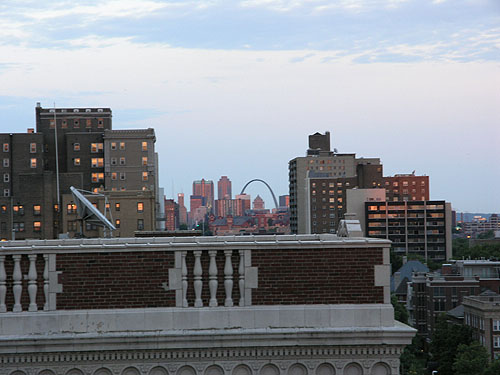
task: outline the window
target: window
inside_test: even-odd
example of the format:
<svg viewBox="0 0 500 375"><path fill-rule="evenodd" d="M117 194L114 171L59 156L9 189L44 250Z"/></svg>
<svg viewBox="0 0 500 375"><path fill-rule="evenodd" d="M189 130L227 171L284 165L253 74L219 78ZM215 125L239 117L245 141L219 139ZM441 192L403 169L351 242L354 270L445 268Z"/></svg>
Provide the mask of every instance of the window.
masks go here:
<svg viewBox="0 0 500 375"><path fill-rule="evenodd" d="M59 212L59 205L58 204L54 204L53 208L54 212Z"/></svg>
<svg viewBox="0 0 500 375"><path fill-rule="evenodd" d="M403 181L402 185L403 183L403 186L408 186L408 181Z"/></svg>
<svg viewBox="0 0 500 375"><path fill-rule="evenodd" d="M103 128L103 119L101 118L99 119L98 120L98 128Z"/></svg>
<svg viewBox="0 0 500 375"><path fill-rule="evenodd" d="M102 168L104 163L103 162L103 158L92 158L91 160L91 164L92 168Z"/></svg>
<svg viewBox="0 0 500 375"><path fill-rule="evenodd" d="M121 224L120 219L116 219L115 222L115 226L116 228L120 228L120 222Z"/></svg>
<svg viewBox="0 0 500 375"><path fill-rule="evenodd" d="M53 119L50 120L50 126L49 124L50 129L54 129L55 127L55 120Z"/></svg>
<svg viewBox="0 0 500 375"><path fill-rule="evenodd" d="M40 232L41 230L41 223L40 221L37 221L33 222L33 231L36 232Z"/></svg>
<svg viewBox="0 0 500 375"><path fill-rule="evenodd" d="M146 157L142 157L142 164L143 166L147 166L148 160L148 158Z"/></svg>
<svg viewBox="0 0 500 375"><path fill-rule="evenodd" d="M144 230L144 220L142 219L138 219L137 222L137 230Z"/></svg>
<svg viewBox="0 0 500 375"><path fill-rule="evenodd" d="M80 166L81 161L80 158L74 158L73 161L74 161L74 165L76 166Z"/></svg>
<svg viewBox="0 0 500 375"><path fill-rule="evenodd" d="M77 231L77 221L68 221L68 231L72 231L73 232Z"/></svg>
<svg viewBox="0 0 500 375"><path fill-rule="evenodd" d="M494 348L500 348L500 336L493 336L493 344Z"/></svg>
<svg viewBox="0 0 500 375"><path fill-rule="evenodd" d="M117 172L112 172L111 175L111 179L113 180L117 180L117 176L118 176Z"/></svg>
<svg viewBox="0 0 500 375"><path fill-rule="evenodd" d="M120 180L124 180L126 179L126 175L125 172L120 172Z"/></svg>
<svg viewBox="0 0 500 375"><path fill-rule="evenodd" d="M24 232L24 222L14 222L13 224L13 228L15 232Z"/></svg>
<svg viewBox="0 0 500 375"><path fill-rule="evenodd" d="M496 331L500 331L500 320L493 320L493 330Z"/></svg>
<svg viewBox="0 0 500 375"><path fill-rule="evenodd" d="M63 120L62 122L62 126L60 126L64 129L68 128L67 127L67 120Z"/></svg>
<svg viewBox="0 0 500 375"><path fill-rule="evenodd" d="M126 160L125 157L120 157L120 165L124 165L126 164Z"/></svg>
<svg viewBox="0 0 500 375"><path fill-rule="evenodd" d="M92 173L91 178L91 179L93 183L97 183L103 181L104 181L104 173Z"/></svg>
<svg viewBox="0 0 500 375"><path fill-rule="evenodd" d="M72 214L76 213L77 209L77 208L76 204L72 203L68 203L70 204L67 204L67 214Z"/></svg>
<svg viewBox="0 0 500 375"><path fill-rule="evenodd" d="M425 186L425 181L421 181L421 186Z"/></svg>
<svg viewBox="0 0 500 375"><path fill-rule="evenodd" d="M3 161L3 167L9 167L10 163L10 160L8 158L4 158Z"/></svg>
<svg viewBox="0 0 500 375"><path fill-rule="evenodd" d="M4 189L4 195L2 196L7 197L11 196L10 195L10 190L8 189Z"/></svg>
<svg viewBox="0 0 500 375"><path fill-rule="evenodd" d="M6 205L2 205L1 208L1 213L3 214L7 213L7 207Z"/></svg>
<svg viewBox="0 0 500 375"><path fill-rule="evenodd" d="M147 181L148 179L148 172L142 172L142 179L143 181Z"/></svg>
<svg viewBox="0 0 500 375"><path fill-rule="evenodd" d="M34 205L33 208L33 214L36 215L40 215L41 213L41 205Z"/></svg>
<svg viewBox="0 0 500 375"><path fill-rule="evenodd" d="M22 205L14 205L13 208L13 210L15 214L24 215L24 206Z"/></svg>
<svg viewBox="0 0 500 375"><path fill-rule="evenodd" d="M148 146L146 141L143 141L142 144L142 151L146 151L148 150Z"/></svg>
<svg viewBox="0 0 500 375"><path fill-rule="evenodd" d="M103 143L91 143L91 152L93 153L102 152L103 150Z"/></svg>
<svg viewBox="0 0 500 375"><path fill-rule="evenodd" d="M36 145L37 147L36 143L30 143L30 153L36 153L37 148Z"/></svg>
<svg viewBox="0 0 500 375"><path fill-rule="evenodd" d="M111 165L117 165L117 158L115 157L111 157Z"/></svg>
<svg viewBox="0 0 500 375"><path fill-rule="evenodd" d="M120 203L115 203L115 209L116 211L120 211Z"/></svg>
<svg viewBox="0 0 500 375"><path fill-rule="evenodd" d="M111 150L116 150L117 148L117 143L115 142L111 142L110 146Z"/></svg>
<svg viewBox="0 0 500 375"><path fill-rule="evenodd" d="M393 182L393 186L396 187L398 186L398 182L394 181L396 182Z"/></svg>
<svg viewBox="0 0 500 375"><path fill-rule="evenodd" d="M74 121L74 128L79 128L79 121L80 120L76 119Z"/></svg>
<svg viewBox="0 0 500 375"><path fill-rule="evenodd" d="M3 143L3 152L9 152L9 144L7 143Z"/></svg>
<svg viewBox="0 0 500 375"><path fill-rule="evenodd" d="M73 146L74 151L80 151L80 144L78 143L74 143Z"/></svg>
<svg viewBox="0 0 500 375"><path fill-rule="evenodd" d="M144 206L143 202L138 202L137 205L137 212L141 213L144 212Z"/></svg>
<svg viewBox="0 0 500 375"><path fill-rule="evenodd" d="M86 122L86 128L91 128L92 124L92 120L91 119L87 119Z"/></svg>
<svg viewBox="0 0 500 375"><path fill-rule="evenodd" d="M9 173L4 173L3 177L3 181L5 182L9 182L10 181L10 177Z"/></svg>
<svg viewBox="0 0 500 375"><path fill-rule="evenodd" d="M120 142L119 145L120 150L125 150L125 142Z"/></svg>

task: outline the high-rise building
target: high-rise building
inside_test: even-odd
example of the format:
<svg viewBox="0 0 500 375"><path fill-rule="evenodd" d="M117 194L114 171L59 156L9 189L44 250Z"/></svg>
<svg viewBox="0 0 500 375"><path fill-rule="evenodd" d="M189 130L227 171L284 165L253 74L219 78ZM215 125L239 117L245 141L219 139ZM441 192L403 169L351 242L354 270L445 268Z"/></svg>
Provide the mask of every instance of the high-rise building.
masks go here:
<svg viewBox="0 0 500 375"><path fill-rule="evenodd" d="M231 199L232 197L232 184L230 179L226 176L222 176L219 180L217 184L218 188L218 198L219 200L226 199Z"/></svg>
<svg viewBox="0 0 500 375"><path fill-rule="evenodd" d="M158 203L158 189L157 158L154 152L154 129L134 131L112 131L112 116L110 108L44 108L38 103L36 109L36 133L33 128L22 134L0 134L0 141L2 145L3 193L0 199L0 210L6 214L0 217L0 239L52 239L66 232L70 238L77 235L96 236L103 234L93 225L82 227L81 222L74 217L67 216L68 208L64 205L69 205L69 215L73 215L75 203L69 190L71 186L85 191L104 194L111 200L111 193L128 190L127 202L136 198L131 204L141 203L155 214ZM126 228L143 228L147 230L155 230L155 220L150 224L149 216L144 218L144 212L131 211L130 215L121 219L119 234L131 236L134 232L127 232ZM117 151L124 154L117 157L115 166L111 158L111 143L116 141ZM149 209L149 196L153 196L153 206ZM124 220L129 220L133 224L125 225ZM151 193L145 195L144 188Z"/></svg>
<svg viewBox="0 0 500 375"><path fill-rule="evenodd" d="M213 181L209 180L202 179L193 182L193 196L200 196L204 198L204 204L208 209L209 212L211 212L214 206L214 186ZM193 209L191 206L191 210L193 213Z"/></svg>
<svg viewBox="0 0 500 375"><path fill-rule="evenodd" d="M279 207L289 207L289 200L290 196L288 195L281 195L283 196L279 196Z"/></svg>
<svg viewBox="0 0 500 375"><path fill-rule="evenodd" d="M178 207L179 207L177 203L172 199L165 199L165 229L169 231L174 231L179 228L178 227L178 211L179 213Z"/></svg>
<svg viewBox="0 0 500 375"><path fill-rule="evenodd" d="M179 225L186 224L188 223L187 212L187 210L184 203L184 195L183 193L179 193L178 195L178 199L179 219Z"/></svg>
<svg viewBox="0 0 500 375"><path fill-rule="evenodd" d="M257 196L253 202L253 209L256 210L261 210L265 209L265 204L263 199L258 195Z"/></svg>
<svg viewBox="0 0 500 375"><path fill-rule="evenodd" d="M242 212L237 212L236 211L235 216L244 216L246 211L251 209L251 196L245 193L243 194L239 194L235 196L235 199L241 203L237 204L238 210L241 208Z"/></svg>

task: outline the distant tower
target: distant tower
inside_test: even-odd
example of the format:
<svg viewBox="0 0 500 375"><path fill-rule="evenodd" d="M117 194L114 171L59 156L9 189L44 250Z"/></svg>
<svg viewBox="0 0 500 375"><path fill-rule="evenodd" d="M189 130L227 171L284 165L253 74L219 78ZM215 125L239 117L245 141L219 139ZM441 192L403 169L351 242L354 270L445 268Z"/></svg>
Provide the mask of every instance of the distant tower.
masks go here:
<svg viewBox="0 0 500 375"><path fill-rule="evenodd" d="M222 176L219 180L217 186L218 184L218 198L219 200L224 199L231 199L232 197L232 190L231 185L232 187L231 180L226 176Z"/></svg>
<svg viewBox="0 0 500 375"><path fill-rule="evenodd" d="M265 204L262 198L258 195L257 196L253 202L253 209L256 210L261 210L265 209Z"/></svg>
<svg viewBox="0 0 500 375"><path fill-rule="evenodd" d="M214 186L213 181L207 180L201 179L203 180L198 180L193 182L193 196L200 196L204 198L204 203L203 205L207 207L209 212L211 212L214 206ZM193 211L192 207L190 211Z"/></svg>
<svg viewBox="0 0 500 375"><path fill-rule="evenodd" d="M179 220L179 225L183 224L187 224L187 210L184 204L184 195L183 193L179 193L178 196L178 200Z"/></svg>

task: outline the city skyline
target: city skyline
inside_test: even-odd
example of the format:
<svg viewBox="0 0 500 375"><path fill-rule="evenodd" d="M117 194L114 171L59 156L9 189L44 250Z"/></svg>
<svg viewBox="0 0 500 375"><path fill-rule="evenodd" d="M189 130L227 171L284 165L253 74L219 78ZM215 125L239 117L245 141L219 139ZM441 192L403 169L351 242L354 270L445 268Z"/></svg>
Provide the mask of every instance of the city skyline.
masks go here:
<svg viewBox="0 0 500 375"><path fill-rule="evenodd" d="M500 182L500 173L494 164L500 137L498 105L500 94L499 40L500 5L493 0L461 1L344 0L333 4L327 1L216 1L182 2L125 0L121 1L59 2L5 1L0 6L0 122L1 132L23 132L34 126L34 108L37 101L45 107L107 107L113 108L115 128L125 129L153 127L156 131L161 185L170 199L181 191L188 197L192 182L202 177L216 181L225 174L233 181L233 196L249 179L260 178L268 182L277 195L288 194L288 161L306 152L306 135L330 130L333 148L362 157L380 157L386 175L413 172L430 176L430 199L446 199L458 211L491 213L500 211L500 198L494 189ZM264 187L250 186L248 193L272 202Z"/></svg>

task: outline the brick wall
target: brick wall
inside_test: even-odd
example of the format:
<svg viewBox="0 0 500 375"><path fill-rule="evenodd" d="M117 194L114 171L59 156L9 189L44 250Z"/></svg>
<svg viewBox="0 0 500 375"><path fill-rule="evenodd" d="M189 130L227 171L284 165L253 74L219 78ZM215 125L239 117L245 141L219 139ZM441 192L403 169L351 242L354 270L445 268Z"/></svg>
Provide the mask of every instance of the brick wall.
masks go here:
<svg viewBox="0 0 500 375"><path fill-rule="evenodd" d="M348 303L383 303L383 288L374 286L374 264L382 264L382 248L375 248L321 249L292 249L280 250L268 249L252 250L252 266L258 267L258 288L252 291L253 305L333 304ZM63 286L63 291L57 295L57 310L118 308L175 307L175 291L165 290L164 283L168 281L168 270L174 267L175 260L174 252L169 251L135 252L66 253L57 255L57 270L62 272L58 280ZM218 290L217 295L219 306L224 306L224 251L218 251L216 257L218 268ZM207 307L210 296L208 284L209 255L207 251L203 251L201 259L203 274L202 300ZM6 302L10 311L13 305L12 284L13 261L8 255L5 260L7 292ZM190 306L194 305L193 275L194 261L193 253L189 251L186 258L188 273L188 287L187 296ZM233 300L236 307L240 297L238 284L239 252L233 249L232 259L233 269ZM43 309L43 256L37 255L38 286L37 301L39 309ZM23 279L22 309L26 311L29 303L27 291L27 280ZM27 275L29 267L28 257L24 254L21 264L22 274Z"/></svg>

